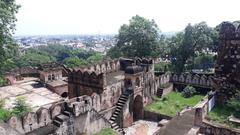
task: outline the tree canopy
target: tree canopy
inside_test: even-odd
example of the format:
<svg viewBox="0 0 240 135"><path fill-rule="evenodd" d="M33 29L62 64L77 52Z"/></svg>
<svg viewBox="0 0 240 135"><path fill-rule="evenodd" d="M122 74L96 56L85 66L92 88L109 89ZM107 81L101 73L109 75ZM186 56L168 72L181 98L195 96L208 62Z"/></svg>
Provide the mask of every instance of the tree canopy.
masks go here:
<svg viewBox="0 0 240 135"><path fill-rule="evenodd" d="M184 31L177 34L169 39L170 55L173 65L175 65L175 69L177 72L181 72L185 70L193 68L194 66L195 57L196 57L200 54L205 52L206 51L213 50L215 44L217 39L218 35L216 30L208 26L205 22L202 22L194 25L188 24L188 25L184 30Z"/></svg>
<svg viewBox="0 0 240 135"><path fill-rule="evenodd" d="M158 52L157 49L159 46L159 29L157 25L154 21L155 20L149 20L137 15L130 19L129 24L125 24L120 27L119 32L117 36L117 42L116 46L111 49L108 53L108 56L114 58L122 56L129 57L136 57L134 56L141 57L147 57L152 56L152 57L156 56Z"/></svg>
<svg viewBox="0 0 240 135"><path fill-rule="evenodd" d="M6 63L4 62L9 59L10 59L16 54L17 50L17 48L12 37L12 35L15 29L15 23L17 19L16 18L15 14L17 13L20 6L15 3L15 0L0 0L0 72L1 72L5 71L3 69Z"/></svg>

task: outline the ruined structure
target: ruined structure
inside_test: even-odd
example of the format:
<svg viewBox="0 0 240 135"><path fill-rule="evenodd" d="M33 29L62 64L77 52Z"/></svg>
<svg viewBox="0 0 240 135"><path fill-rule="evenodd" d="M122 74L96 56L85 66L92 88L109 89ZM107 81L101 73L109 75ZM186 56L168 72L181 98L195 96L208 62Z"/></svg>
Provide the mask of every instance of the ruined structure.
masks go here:
<svg viewBox="0 0 240 135"><path fill-rule="evenodd" d="M9 132L14 132L18 134L29 134L44 135L48 134L61 135L80 135L84 134L91 135L109 126L119 134L125 134L123 128L131 126L133 122L144 118L144 106L152 102L152 97L156 95L160 97L172 91L174 86L176 88L184 87L187 85L191 85L202 90L210 91L214 88L217 92L217 98L223 101L234 94L236 89L240 88L239 71L240 57L239 53L240 35L240 26L236 28L233 24L224 22L220 30L219 52L216 67L216 74L206 74L184 73L180 74L170 73L158 73L154 72L154 64L157 60L140 58L130 59L122 58L84 67L71 69L57 64L44 64L37 68L30 67L22 69L6 74L6 77L12 85L0 88L0 96L11 97L23 94L33 97L41 97L42 102L33 102L35 105L34 110L25 114L21 117L12 116L6 120L6 123L0 124L0 128L7 124L10 126L6 129L2 129L4 133ZM200 133L218 135L224 134L229 135L239 135L240 131L236 131L222 126L212 124L204 119L207 114L213 107L214 97L209 97L203 99L199 104L178 116L174 117L161 133L175 135L178 130L182 130L179 134L195 134ZM25 77L35 77L35 79L24 83ZM41 87L36 86L32 84L41 84ZM18 91L14 93L13 90Z"/></svg>
<svg viewBox="0 0 240 135"><path fill-rule="evenodd" d="M127 127L131 125L135 121L143 118L143 106L151 102L152 95L155 95L160 80L156 80L157 83L155 83L154 68L154 64L153 60L149 59L121 59L116 61L110 61L103 63L99 65L93 65L84 69L75 69L69 70L69 98L72 98L84 95L93 96L98 95L99 99L96 106L95 110L102 112L104 112L105 117L108 119L112 127L116 130L123 133L122 127Z"/></svg>
<svg viewBox="0 0 240 135"><path fill-rule="evenodd" d="M27 134L25 133L41 135L50 134L50 133L59 135L66 134L78 135L83 134L88 134L90 135L97 132L106 127L111 127L120 134L124 134L123 128L126 127L131 126L133 122L143 118L143 107L152 101L152 97L157 93L161 85L169 83L171 77L171 73L157 74L154 73L154 60L150 59L129 59L121 58L117 60L106 61L100 64L92 65L85 67L70 69L55 63L51 64L49 63L41 65L36 68L29 67L25 72L15 71L18 75L17 76L13 73L12 78L15 78L11 86L2 87L2 92L7 91L12 88L18 88L19 94L23 94L24 92L36 94L45 95L50 92L59 95L56 100L51 101L43 98L40 105L36 99L31 105L35 105L33 112L26 113L25 115L20 118L12 116L6 120L6 121L14 131L15 130L21 134ZM67 78L63 76L63 72L68 75ZM31 104L31 95L28 99ZM30 91L23 91L27 88ZM172 90L170 86L168 92ZM18 79L15 77L21 77L23 78ZM25 77L21 76L23 72ZM44 91L38 91L43 89Z"/></svg>
<svg viewBox="0 0 240 135"><path fill-rule="evenodd" d="M240 88L240 67L239 69L240 63L240 26L236 23L237 24L227 22L223 22L221 25L219 36L218 56L216 64L215 73L215 88L217 92L219 101L223 102L230 97L235 93L236 93L236 90Z"/></svg>

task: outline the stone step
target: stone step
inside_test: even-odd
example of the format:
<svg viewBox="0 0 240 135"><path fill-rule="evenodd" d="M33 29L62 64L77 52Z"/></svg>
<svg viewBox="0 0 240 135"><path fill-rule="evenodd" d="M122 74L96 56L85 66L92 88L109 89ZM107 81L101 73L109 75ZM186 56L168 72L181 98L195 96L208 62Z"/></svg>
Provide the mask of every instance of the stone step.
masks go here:
<svg viewBox="0 0 240 135"><path fill-rule="evenodd" d="M64 111L63 114L69 117L71 116L71 113L67 111Z"/></svg>
<svg viewBox="0 0 240 135"><path fill-rule="evenodd" d="M65 121L69 119L69 117L63 114L61 114L57 116L56 115L55 119L61 122Z"/></svg>
<svg viewBox="0 0 240 135"><path fill-rule="evenodd" d="M114 114L111 116L116 117L119 115L114 113Z"/></svg>
<svg viewBox="0 0 240 135"><path fill-rule="evenodd" d="M119 99L127 100L128 98L129 97L121 96Z"/></svg>
<svg viewBox="0 0 240 135"><path fill-rule="evenodd" d="M118 109L122 110L123 106L120 106L120 105L115 108Z"/></svg>
<svg viewBox="0 0 240 135"><path fill-rule="evenodd" d="M54 125L58 127L60 127L62 123L60 121L56 120L53 121L53 125Z"/></svg>
<svg viewBox="0 0 240 135"><path fill-rule="evenodd" d="M117 124L115 127L113 127L114 130L118 130L120 128Z"/></svg>
<svg viewBox="0 0 240 135"><path fill-rule="evenodd" d="M126 96L120 96L119 100L120 99L124 99L124 100L129 98Z"/></svg>
<svg viewBox="0 0 240 135"><path fill-rule="evenodd" d="M122 106L125 104L123 103L118 102L117 105Z"/></svg>
<svg viewBox="0 0 240 135"><path fill-rule="evenodd" d="M116 123L111 124L112 127L114 127L118 124Z"/></svg>
<svg viewBox="0 0 240 135"><path fill-rule="evenodd" d="M117 112L115 111L112 116L117 116L121 113L119 112Z"/></svg>
<svg viewBox="0 0 240 135"><path fill-rule="evenodd" d="M112 124L116 123L114 121L110 119L109 122Z"/></svg>
<svg viewBox="0 0 240 135"><path fill-rule="evenodd" d="M113 117L113 116L109 119L115 122L116 118L117 117Z"/></svg>
<svg viewBox="0 0 240 135"><path fill-rule="evenodd" d="M128 98L129 95L123 94L122 93L121 97L126 98Z"/></svg>
<svg viewBox="0 0 240 135"><path fill-rule="evenodd" d="M120 112L122 109L123 108L116 108L116 110L114 110Z"/></svg>
<svg viewBox="0 0 240 135"><path fill-rule="evenodd" d="M120 100L117 102L125 104L126 101Z"/></svg>

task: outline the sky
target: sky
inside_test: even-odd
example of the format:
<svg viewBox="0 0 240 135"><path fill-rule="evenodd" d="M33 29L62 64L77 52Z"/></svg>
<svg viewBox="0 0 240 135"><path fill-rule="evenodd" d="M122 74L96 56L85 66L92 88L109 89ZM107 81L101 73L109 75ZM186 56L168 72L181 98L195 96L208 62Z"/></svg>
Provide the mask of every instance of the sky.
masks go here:
<svg viewBox="0 0 240 135"><path fill-rule="evenodd" d="M213 27L219 24L223 21L231 21L240 20L240 0L16 0L17 3L21 5L17 18L18 19L16 28L15 35L50 35L83 34L117 34L121 25L128 24L132 16L139 15L149 19L154 19L162 32L174 32L183 30L188 23L194 24L203 21L207 22L209 26Z"/></svg>

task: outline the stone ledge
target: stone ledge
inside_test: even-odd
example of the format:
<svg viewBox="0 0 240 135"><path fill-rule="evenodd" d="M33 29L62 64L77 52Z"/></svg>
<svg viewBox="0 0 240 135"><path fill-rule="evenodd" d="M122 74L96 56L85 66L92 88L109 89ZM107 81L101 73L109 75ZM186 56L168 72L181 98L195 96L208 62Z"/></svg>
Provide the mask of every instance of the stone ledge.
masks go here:
<svg viewBox="0 0 240 135"><path fill-rule="evenodd" d="M219 123L211 122L205 119L204 118L202 122L204 123L202 124L205 124L212 127L217 128L228 130L233 131L231 132L236 132L236 133L240 134L240 129L235 128L231 128L225 125Z"/></svg>

